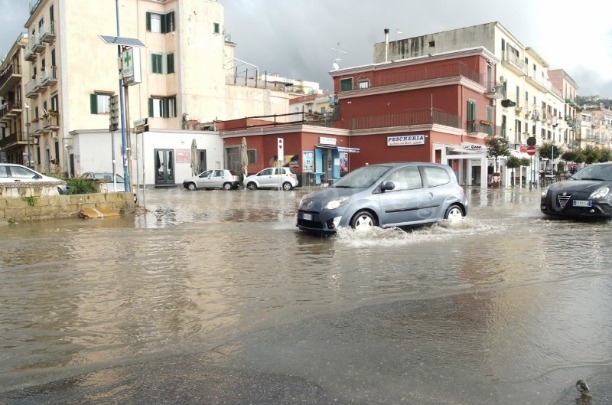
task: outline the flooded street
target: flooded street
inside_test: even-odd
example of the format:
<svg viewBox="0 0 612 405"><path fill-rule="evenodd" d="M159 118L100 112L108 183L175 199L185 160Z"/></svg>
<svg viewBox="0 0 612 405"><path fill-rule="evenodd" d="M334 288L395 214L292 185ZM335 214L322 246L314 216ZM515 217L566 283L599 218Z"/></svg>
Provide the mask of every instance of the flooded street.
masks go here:
<svg viewBox="0 0 612 405"><path fill-rule="evenodd" d="M539 211L539 190L494 190L484 194L472 189L469 216L458 225L443 224L412 230L344 231L330 238L301 234L295 226L295 212L304 191L188 191L178 188L146 191L147 213L95 220L63 220L0 225L0 403L169 403L244 404L297 403L320 404L574 404L580 396L574 385L579 378L587 381L593 393L593 403L612 403L612 223L547 220Z"/></svg>

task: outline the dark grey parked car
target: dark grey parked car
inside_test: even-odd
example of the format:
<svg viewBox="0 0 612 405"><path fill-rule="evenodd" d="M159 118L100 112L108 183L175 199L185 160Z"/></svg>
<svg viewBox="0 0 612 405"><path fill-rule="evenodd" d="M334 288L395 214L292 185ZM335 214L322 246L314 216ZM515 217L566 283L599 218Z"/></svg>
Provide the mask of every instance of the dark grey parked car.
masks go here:
<svg viewBox="0 0 612 405"><path fill-rule="evenodd" d="M411 163L393 163L364 166L346 175L329 188L319 190L304 196L300 204L297 216L297 225L300 230L316 233L334 233L339 227L368 228L374 226L385 228L434 223L444 219L455 220L467 215L468 204L463 188L458 184L455 174L450 166L432 163L409 162Z"/></svg>

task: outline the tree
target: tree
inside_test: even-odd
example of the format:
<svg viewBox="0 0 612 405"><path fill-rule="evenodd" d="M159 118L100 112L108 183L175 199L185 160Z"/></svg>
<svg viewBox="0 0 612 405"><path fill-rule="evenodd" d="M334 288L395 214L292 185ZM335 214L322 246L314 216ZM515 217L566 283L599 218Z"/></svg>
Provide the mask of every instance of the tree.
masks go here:
<svg viewBox="0 0 612 405"><path fill-rule="evenodd" d="M506 166L510 169L512 169L511 173L512 185L514 185L515 177L514 173L514 169L519 168L521 165L521 159L513 155L509 157L508 157L506 162Z"/></svg>
<svg viewBox="0 0 612 405"><path fill-rule="evenodd" d="M510 156L510 151L508 141L505 137L493 136L488 136L485 141L485 143L488 149L487 154L488 158L494 158L495 162L495 170L497 173L498 161L499 156Z"/></svg>
<svg viewBox="0 0 612 405"><path fill-rule="evenodd" d="M539 153L540 157L545 159L558 158L562 155L563 152L560 147L557 146L552 143L543 143L539 148ZM555 156L551 156L551 151L554 155Z"/></svg>
<svg viewBox="0 0 612 405"><path fill-rule="evenodd" d="M592 164L599 161L601 154L600 150L597 148L591 145L587 145L584 150L584 162L588 164Z"/></svg>
<svg viewBox="0 0 612 405"><path fill-rule="evenodd" d="M598 161L601 163L604 163L612 160L612 152L609 148L605 147L602 147L600 150L600 157Z"/></svg>

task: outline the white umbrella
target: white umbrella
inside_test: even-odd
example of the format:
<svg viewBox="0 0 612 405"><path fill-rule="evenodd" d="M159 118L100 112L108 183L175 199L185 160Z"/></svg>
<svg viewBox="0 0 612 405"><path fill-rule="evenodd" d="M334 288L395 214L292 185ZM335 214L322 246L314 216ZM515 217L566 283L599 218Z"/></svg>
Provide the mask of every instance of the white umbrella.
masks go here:
<svg viewBox="0 0 612 405"><path fill-rule="evenodd" d="M200 172L198 153L197 144L195 137L192 141L191 148L191 160L192 176L197 176Z"/></svg>
<svg viewBox="0 0 612 405"><path fill-rule="evenodd" d="M247 142L246 137L243 137L242 140L240 149L241 163L241 169L244 176L244 177L248 176L248 170L249 160L248 155Z"/></svg>

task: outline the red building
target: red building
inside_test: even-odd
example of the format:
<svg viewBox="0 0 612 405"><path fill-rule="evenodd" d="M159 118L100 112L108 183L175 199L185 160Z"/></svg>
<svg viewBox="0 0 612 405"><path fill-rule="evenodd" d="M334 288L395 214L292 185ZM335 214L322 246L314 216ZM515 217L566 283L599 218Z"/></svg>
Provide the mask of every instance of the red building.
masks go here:
<svg viewBox="0 0 612 405"><path fill-rule="evenodd" d="M495 101L498 97L494 85L496 57L485 48L480 47L423 57L336 70L330 73L334 81L335 97L330 102L333 112L323 120L307 120L305 113L295 113L284 116L249 118L216 123L224 142L230 167L240 172L239 147L243 136L247 139L250 158L248 172L252 173L277 163L278 139L283 139L284 153L281 164L293 166L303 177L303 184L316 183L340 177L343 173L370 163L397 161L423 161L449 164L454 168L461 183L468 185L487 185L485 136L493 133L495 122Z"/></svg>

